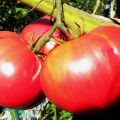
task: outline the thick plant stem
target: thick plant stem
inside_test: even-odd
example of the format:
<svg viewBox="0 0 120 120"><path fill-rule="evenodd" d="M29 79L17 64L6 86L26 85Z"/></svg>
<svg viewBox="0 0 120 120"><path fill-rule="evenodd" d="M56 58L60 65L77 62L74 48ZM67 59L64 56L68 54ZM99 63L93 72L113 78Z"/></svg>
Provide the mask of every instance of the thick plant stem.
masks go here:
<svg viewBox="0 0 120 120"><path fill-rule="evenodd" d="M67 33L67 29L64 25L62 21L63 14L61 13L63 12L62 9L62 4L61 0L56 0L56 5L57 13L56 17L57 15L57 21L56 19L57 25L57 27L63 31L65 33Z"/></svg>
<svg viewBox="0 0 120 120"><path fill-rule="evenodd" d="M53 34L57 28L61 29L63 32L67 34L67 29L64 25L62 21L62 5L61 0L56 0L56 9L57 9L56 13L57 11L56 16L56 21L48 34L41 43L40 43L35 51L35 52L39 52L39 51L51 38Z"/></svg>
<svg viewBox="0 0 120 120"><path fill-rule="evenodd" d="M64 4L63 7L63 9L64 21L68 28L69 27L72 31L74 37L75 35L75 38L78 34L78 29L79 31L78 25L77 27L78 24L83 31L84 29L83 33L85 33L89 31L97 26L106 25L117 25L115 24L110 20L103 17L102 18L97 16L97 17L93 15L89 14L85 12L72 7L68 5ZM36 9L41 12L45 14L50 16L51 14L54 17L56 17L56 9L54 9L54 0L28 0L30 1L26 0L18 0L25 4L27 4L27 5L32 7L36 6ZM38 4L37 6L35 5ZM38 3L39 1L39 5ZM77 22L77 25L76 24Z"/></svg>
<svg viewBox="0 0 120 120"><path fill-rule="evenodd" d="M57 14L57 22L61 23L62 15L62 7L61 0L56 0L56 6L57 12L56 10Z"/></svg>

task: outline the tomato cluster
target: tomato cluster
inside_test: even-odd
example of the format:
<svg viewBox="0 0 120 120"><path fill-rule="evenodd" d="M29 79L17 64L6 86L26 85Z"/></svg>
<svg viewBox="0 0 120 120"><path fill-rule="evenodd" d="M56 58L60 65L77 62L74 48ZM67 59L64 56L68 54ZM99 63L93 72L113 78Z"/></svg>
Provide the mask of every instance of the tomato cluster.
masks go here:
<svg viewBox="0 0 120 120"><path fill-rule="evenodd" d="M51 40L46 44L43 47L39 52L40 55L46 55L45 61L41 61L41 58L38 58L33 52L42 41L44 37L48 34L52 26L52 24L49 17L43 17L38 20L31 23L24 28L20 35L17 35L16 33L5 31L0 33L0 90L1 94L0 101L0 105L16 109L26 109L34 106L38 104L46 97L52 102L59 107L67 111L75 113L81 113L91 111L104 109L110 106L112 106L119 101L120 97L120 40L119 36L120 32L120 28L115 26L102 26L98 27L87 33L79 38L74 39L69 41L64 44L58 46L53 39L56 38L63 39L63 33L57 29L53 35ZM32 46L32 50L28 49L31 44Z"/></svg>

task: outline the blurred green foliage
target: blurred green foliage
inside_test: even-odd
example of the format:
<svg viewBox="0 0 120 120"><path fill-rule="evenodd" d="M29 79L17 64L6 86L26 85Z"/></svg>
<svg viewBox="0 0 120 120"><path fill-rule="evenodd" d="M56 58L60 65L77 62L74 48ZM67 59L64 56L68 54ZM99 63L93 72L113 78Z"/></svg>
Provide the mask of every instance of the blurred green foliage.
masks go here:
<svg viewBox="0 0 120 120"><path fill-rule="evenodd" d="M65 111L60 109L53 104L49 102L48 102L44 108L43 112L42 110L41 112L41 116L40 120L42 120L44 118L46 120L72 120L73 117L71 113Z"/></svg>
<svg viewBox="0 0 120 120"><path fill-rule="evenodd" d="M93 13L94 8L97 1L98 0L64 0L62 1L76 8L80 8L78 9L85 11L89 13ZM99 8L96 12L96 14L101 15L103 15L105 7L106 0L100 0Z"/></svg>
<svg viewBox="0 0 120 120"><path fill-rule="evenodd" d="M0 0L0 30L7 30L14 31L19 33L23 28L25 25L34 20L38 18L42 15L41 13L34 10L30 11L32 12L27 12L32 8L30 8L22 4L16 0ZM63 2L68 4L76 8L78 8L85 11L89 13L92 13L97 0L73 0L75 1L71 0L63 0ZM105 8L105 0L101 0L99 8L96 12L96 14L104 15L103 14L103 12Z"/></svg>
<svg viewBox="0 0 120 120"><path fill-rule="evenodd" d="M16 1L18 0L0 0L0 30L7 30L14 31L19 33L26 24L27 24L35 19L39 18L41 15L41 13L35 11L34 13L34 11L30 12L28 12L30 8L29 8L18 2Z"/></svg>

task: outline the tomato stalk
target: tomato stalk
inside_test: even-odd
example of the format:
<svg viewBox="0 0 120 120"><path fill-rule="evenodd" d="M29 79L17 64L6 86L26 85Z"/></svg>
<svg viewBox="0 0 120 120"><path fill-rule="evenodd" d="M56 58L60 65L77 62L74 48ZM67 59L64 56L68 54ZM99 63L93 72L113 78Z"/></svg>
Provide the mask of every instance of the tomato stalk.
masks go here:
<svg viewBox="0 0 120 120"><path fill-rule="evenodd" d="M45 36L43 41L38 45L35 51L36 53L40 51L43 46L48 42L49 42L49 41L51 38L53 34L57 28L56 21L55 23L52 27L50 31L47 36Z"/></svg>
<svg viewBox="0 0 120 120"><path fill-rule="evenodd" d="M61 0L56 0L56 5L57 13L56 11L57 15L57 17L56 24L57 22L57 27L65 33L67 33L67 28L65 27L63 22L62 21L63 14L62 13L62 4Z"/></svg>
<svg viewBox="0 0 120 120"><path fill-rule="evenodd" d="M66 33L68 33L67 29L62 21L62 4L61 0L57 0L55 1L56 3L56 11L57 9L56 13L57 15L56 20L54 24L48 34L44 39L38 46L35 51L36 53L40 51L43 46L48 42L49 42L53 34L57 28L61 30L67 35L69 35Z"/></svg>
<svg viewBox="0 0 120 120"><path fill-rule="evenodd" d="M61 0L56 0L56 11L57 9L56 13L57 17L56 24L57 22L57 27L62 31L63 31L68 38L69 39L75 38L70 34L70 33L67 28L66 28L64 23L63 22L63 6Z"/></svg>

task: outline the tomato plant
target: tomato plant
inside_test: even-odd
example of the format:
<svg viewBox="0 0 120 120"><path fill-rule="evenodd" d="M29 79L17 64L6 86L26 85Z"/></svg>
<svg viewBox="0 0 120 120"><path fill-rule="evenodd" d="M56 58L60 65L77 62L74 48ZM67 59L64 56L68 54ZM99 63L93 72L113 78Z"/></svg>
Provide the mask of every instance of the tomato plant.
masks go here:
<svg viewBox="0 0 120 120"><path fill-rule="evenodd" d="M21 38L20 36L14 33L6 31L1 31L0 34L0 95L1 93L0 102L0 106L2 106L17 109L26 109L32 106L33 106L39 102L40 103L43 98L43 93L40 82L40 77L41 63L39 59L35 56L33 52L29 50L27 46Z"/></svg>
<svg viewBox="0 0 120 120"><path fill-rule="evenodd" d="M58 47L48 55L42 68L41 73L41 83L43 90L48 98L55 104L61 108L67 111L75 113L82 113L99 110L106 108L106 107L114 105L119 98L120 96L120 58L119 60L120 52L119 53L120 45L120 40L118 36L119 36L120 32L120 28L116 27L104 27L102 28L97 28L99 32L100 30L98 29L102 29L101 30L101 33L97 32L97 29L90 33L89 33L85 35L80 38L70 41ZM115 33L117 33L117 37ZM113 31L111 30L114 29Z"/></svg>
<svg viewBox="0 0 120 120"><path fill-rule="evenodd" d="M28 44L32 44L32 43L34 44L35 42L35 48L39 45L44 38L49 32L53 24L52 23L50 20L50 17L49 16L45 16L29 24L22 30L21 34L20 34L25 41L27 41ZM57 29L54 33L53 35L54 38L51 38L51 40L47 43L46 44L40 51L42 54L48 55L54 48L58 46L58 44L54 42L54 39L55 38L59 38L59 39L64 36L62 32Z"/></svg>

